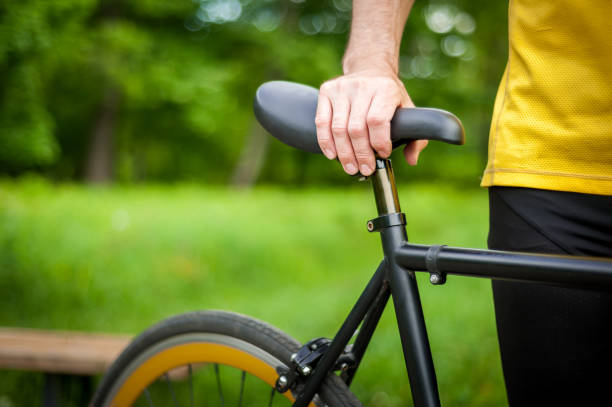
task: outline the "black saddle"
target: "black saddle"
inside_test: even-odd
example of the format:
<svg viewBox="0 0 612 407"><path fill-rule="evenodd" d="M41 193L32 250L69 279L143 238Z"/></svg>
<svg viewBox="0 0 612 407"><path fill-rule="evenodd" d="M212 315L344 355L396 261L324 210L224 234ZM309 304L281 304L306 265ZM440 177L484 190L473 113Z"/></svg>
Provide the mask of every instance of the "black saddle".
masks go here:
<svg viewBox="0 0 612 407"><path fill-rule="evenodd" d="M275 137L286 144L302 150L314 153L321 153L316 136L315 116L318 97L318 90L312 87L296 83L281 81L266 82L258 88L254 101L254 111L257 118L263 127ZM391 122L391 138L394 148L412 141L422 139L443 141L447 143L459 145L464 144L464 130L461 123L457 117L447 111L431 108L398 108Z"/></svg>

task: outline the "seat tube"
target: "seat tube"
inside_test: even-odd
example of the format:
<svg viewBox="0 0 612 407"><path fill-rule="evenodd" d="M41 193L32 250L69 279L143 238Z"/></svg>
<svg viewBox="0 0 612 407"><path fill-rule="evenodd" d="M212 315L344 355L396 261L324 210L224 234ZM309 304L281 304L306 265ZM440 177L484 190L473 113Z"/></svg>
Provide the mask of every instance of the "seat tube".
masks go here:
<svg viewBox="0 0 612 407"><path fill-rule="evenodd" d="M405 269L399 266L396 260L396 250L407 241L405 225L388 222L389 225L380 229L383 250L388 264L386 277L390 285L407 371L409 377L413 399L416 406L439 407L440 403L435 372L416 280L414 272ZM390 160L382 159L376 159L376 172L371 177L378 213L380 219L390 215L396 219L401 212L394 176Z"/></svg>

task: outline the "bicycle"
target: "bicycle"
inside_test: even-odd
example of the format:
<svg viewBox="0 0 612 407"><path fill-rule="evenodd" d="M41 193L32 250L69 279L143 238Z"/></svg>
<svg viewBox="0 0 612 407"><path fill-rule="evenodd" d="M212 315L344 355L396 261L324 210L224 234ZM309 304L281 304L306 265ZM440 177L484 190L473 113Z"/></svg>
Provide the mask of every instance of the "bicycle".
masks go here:
<svg viewBox="0 0 612 407"><path fill-rule="evenodd" d="M415 276L416 271L429 273L430 284L445 284L447 274L553 284L581 288L612 289L612 259L545 255L411 244L407 240L405 215L401 211L390 159L376 158L376 172L370 176L378 213L377 217L367 222L367 231L380 233L384 258L333 339L315 338L303 345L274 327L249 317L224 311L202 311L172 317L146 330L116 360L102 380L92 402L93 406L155 405L152 398L159 395L163 401L178 405L177 397L182 394L194 406L194 388L218 394L219 403L271 405L279 399L275 394L280 393L294 406L361 406L349 388L389 298L393 300L405 362L414 402L416 406L440 406L435 373ZM316 138L314 118L318 94L317 89L293 83L276 81L266 83L258 89L254 104L255 114L263 126L274 136L290 146L321 154ZM437 109L398 109L391 123L393 147L399 146L416 139L431 139L459 145L465 140L461 122L450 113ZM231 376L238 384L230 396L222 387L220 365L224 367L224 377ZM262 391L261 395L253 396L253 386ZM246 381L247 374L259 379ZM354 342L348 344L356 332Z"/></svg>

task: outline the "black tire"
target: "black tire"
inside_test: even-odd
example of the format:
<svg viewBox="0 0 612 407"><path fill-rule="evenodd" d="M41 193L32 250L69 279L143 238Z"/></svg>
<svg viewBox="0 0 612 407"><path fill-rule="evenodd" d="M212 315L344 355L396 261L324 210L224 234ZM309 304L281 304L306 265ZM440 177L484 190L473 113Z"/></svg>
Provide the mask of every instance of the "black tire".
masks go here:
<svg viewBox="0 0 612 407"><path fill-rule="evenodd" d="M219 370L224 369L246 372L265 381L256 381L258 386L266 382L267 393L273 398L271 387L272 381L270 369L275 369L280 364L289 365L291 355L300 347L299 342L267 323L239 314L222 311L201 311L171 317L150 328L137 337L122 353L109 369L101 381L92 401L93 407L133 405L150 401L150 386L164 378L172 401L177 401L172 377L180 365L188 373L190 394L189 398L193 399L194 388L192 372L202 366L214 366L217 384L223 400L227 385L222 387ZM330 374L323 383L321 390L315 401L318 406L327 405L331 407L362 405L338 376ZM246 373L241 373L242 381L235 389L239 394L241 404ZM219 364L233 367L219 368ZM251 404L266 404L257 401ZM291 397L288 391L285 396ZM168 375L168 371L175 372Z"/></svg>

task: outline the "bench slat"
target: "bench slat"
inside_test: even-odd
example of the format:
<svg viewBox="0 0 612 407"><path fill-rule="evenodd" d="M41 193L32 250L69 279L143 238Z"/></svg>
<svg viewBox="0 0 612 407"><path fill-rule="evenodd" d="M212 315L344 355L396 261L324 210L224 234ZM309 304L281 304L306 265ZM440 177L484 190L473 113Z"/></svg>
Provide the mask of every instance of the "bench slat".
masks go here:
<svg viewBox="0 0 612 407"><path fill-rule="evenodd" d="M71 374L91 375L104 372L124 348L129 344L131 337L126 335L116 335L63 331L53 331L18 328L0 328L0 368Z"/></svg>

